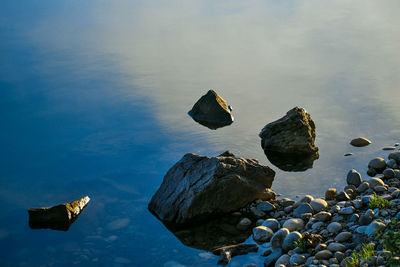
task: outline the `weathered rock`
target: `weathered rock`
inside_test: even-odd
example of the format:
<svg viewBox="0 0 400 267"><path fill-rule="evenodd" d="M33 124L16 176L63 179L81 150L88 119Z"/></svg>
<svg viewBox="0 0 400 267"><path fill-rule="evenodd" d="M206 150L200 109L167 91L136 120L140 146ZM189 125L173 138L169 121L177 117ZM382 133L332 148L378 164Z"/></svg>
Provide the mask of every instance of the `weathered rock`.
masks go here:
<svg viewBox="0 0 400 267"><path fill-rule="evenodd" d="M307 213L313 213L314 211L310 204L307 203L303 203L293 211L293 216L300 218L301 218L302 214Z"/></svg>
<svg viewBox="0 0 400 267"><path fill-rule="evenodd" d="M317 153L318 149L314 144L315 138L315 125L309 114L302 108L296 107L287 112L285 116L278 120L268 124L263 128L259 135L262 140L261 145L264 150L292 154L313 154Z"/></svg>
<svg viewBox="0 0 400 267"><path fill-rule="evenodd" d="M334 222L330 223L327 227L327 230L332 233L337 233L342 230L342 225L340 223L336 222Z"/></svg>
<svg viewBox="0 0 400 267"><path fill-rule="evenodd" d="M359 138L356 138L352 140L351 140L350 144L357 147L361 147L366 146L372 143L371 142L371 141L366 138L362 137L357 137Z"/></svg>
<svg viewBox="0 0 400 267"><path fill-rule="evenodd" d="M30 208L28 209L29 217L29 226L34 229L47 228L58 230L62 230L67 231L72 223L76 220L85 207L86 207L90 200L88 196L83 197L83 198L67 203L57 205L52 207Z"/></svg>
<svg viewBox="0 0 400 267"><path fill-rule="evenodd" d="M361 184L362 180L361 175L360 173L353 169L349 171L347 175L347 184L350 185L355 185L353 186L357 187Z"/></svg>
<svg viewBox="0 0 400 267"><path fill-rule="evenodd" d="M269 241L270 239L273 235L274 234L272 230L267 227L263 226L258 226L254 228L253 229L253 238L254 240L262 243L265 242Z"/></svg>
<svg viewBox="0 0 400 267"><path fill-rule="evenodd" d="M241 231L248 229L252 224L251 220L247 218L242 218L236 226L236 228L239 230L243 230Z"/></svg>
<svg viewBox="0 0 400 267"><path fill-rule="evenodd" d="M234 119L231 113L231 110L224 99L220 96L213 90L209 90L206 95L204 95L195 103L193 107L188 113L193 119L201 124L206 126L212 129L216 129L223 126L230 125Z"/></svg>
<svg viewBox="0 0 400 267"><path fill-rule="evenodd" d="M270 218L266 220L262 223L262 227L263 226L270 228L273 232L275 232L280 228L280 224L277 219L272 218Z"/></svg>
<svg viewBox="0 0 400 267"><path fill-rule="evenodd" d="M184 224L208 218L216 215L228 213L238 210L256 199L268 200L274 198L275 194L270 188L274 178L275 172L268 167L261 165L256 159L235 158L232 153L228 153L215 157L200 156L195 154L188 153L168 171L160 187L151 200L149 204L149 210L153 213L166 224Z"/></svg>
<svg viewBox="0 0 400 267"><path fill-rule="evenodd" d="M323 250L321 251L317 253L316 252L315 258L319 260L326 260L332 257L333 255L331 251L327 250Z"/></svg>
<svg viewBox="0 0 400 267"><path fill-rule="evenodd" d="M275 264L276 267L280 266L279 267L283 265L284 266L288 266L290 261L290 256L286 254L282 255L277 259L277 260Z"/></svg>
<svg viewBox="0 0 400 267"><path fill-rule="evenodd" d="M322 211L320 212L316 214L315 214L314 218L319 221L324 222L330 219L332 215L331 214L331 213L324 211Z"/></svg>
<svg viewBox="0 0 400 267"><path fill-rule="evenodd" d="M285 237L285 238L282 244L282 247L284 251L288 251L296 247L296 243L302 236L298 231L294 231L290 233Z"/></svg>
<svg viewBox="0 0 400 267"><path fill-rule="evenodd" d="M328 200L334 200L336 196L337 191L336 188L328 188L326 192L325 193L325 199Z"/></svg>
<svg viewBox="0 0 400 267"><path fill-rule="evenodd" d="M328 206L327 202L324 200L320 198L316 199L313 199L310 203L311 207L313 208L314 212L319 212L327 208Z"/></svg>
<svg viewBox="0 0 400 267"><path fill-rule="evenodd" d="M293 231L299 231L303 229L304 225L304 221L301 219L295 218L293 218L288 220L283 224L283 228L285 228L292 232Z"/></svg>
<svg viewBox="0 0 400 267"><path fill-rule="evenodd" d="M285 228L282 228L276 232L272 237L270 241L271 247L274 248L281 248L284 240L287 235L289 234L289 230Z"/></svg>
<svg viewBox="0 0 400 267"><path fill-rule="evenodd" d="M337 235L334 240L337 242L344 242L352 238L352 233L350 232L345 232L347 231L343 232L342 232Z"/></svg>
<svg viewBox="0 0 400 267"><path fill-rule="evenodd" d="M237 244L239 245L234 245L226 246L215 249L212 251L215 255L219 255L220 257L218 261L218 264L225 266L226 265L230 262L231 258L238 255L243 255L247 254L251 252L257 252L259 247L255 244Z"/></svg>
<svg viewBox="0 0 400 267"><path fill-rule="evenodd" d="M380 157L376 157L369 161L368 168L372 168L373 169L379 173L381 173L386 167L386 163L384 159Z"/></svg>
<svg viewBox="0 0 400 267"><path fill-rule="evenodd" d="M390 153L388 157L389 161L391 159L395 160L398 165L400 165L400 151L396 151L391 153Z"/></svg>

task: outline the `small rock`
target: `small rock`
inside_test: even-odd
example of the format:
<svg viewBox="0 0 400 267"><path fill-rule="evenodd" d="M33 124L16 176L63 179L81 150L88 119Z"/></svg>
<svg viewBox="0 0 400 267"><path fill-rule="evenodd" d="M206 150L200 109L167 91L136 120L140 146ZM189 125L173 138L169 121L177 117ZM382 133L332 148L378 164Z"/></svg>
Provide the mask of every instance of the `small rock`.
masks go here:
<svg viewBox="0 0 400 267"><path fill-rule="evenodd" d="M388 167L394 169L398 168L398 165L394 159L391 159L386 162L386 163Z"/></svg>
<svg viewBox="0 0 400 267"><path fill-rule="evenodd" d="M393 146L385 146L387 147L383 147L382 150L393 150L397 149Z"/></svg>
<svg viewBox="0 0 400 267"><path fill-rule="evenodd" d="M293 254L290 258L289 263L292 265L301 265L305 263L306 261L306 257L303 255L297 254Z"/></svg>
<svg viewBox="0 0 400 267"><path fill-rule="evenodd" d="M333 242L334 243L330 243L327 248L329 250L332 252L340 251L343 252L346 250L346 246L343 246L345 245L339 243Z"/></svg>
<svg viewBox="0 0 400 267"><path fill-rule="evenodd" d="M281 265L285 266L289 265L290 260L290 256L286 254L282 255L278 258L278 259L275 264L275 266L279 266Z"/></svg>
<svg viewBox="0 0 400 267"><path fill-rule="evenodd" d="M395 160L398 165L400 165L400 151L396 151L391 153L390 153L388 157L389 161L391 159Z"/></svg>
<svg viewBox="0 0 400 267"><path fill-rule="evenodd" d="M250 219L246 218L242 218L236 226L236 228L239 230L243 230L241 231L248 229L251 225L252 223Z"/></svg>
<svg viewBox="0 0 400 267"><path fill-rule="evenodd" d="M371 142L371 141L366 138L362 137L357 137L359 138L356 138L352 140L351 140L350 144L357 147L361 147L366 146L372 143Z"/></svg>
<svg viewBox="0 0 400 267"><path fill-rule="evenodd" d="M368 168L367 173L368 175L372 177L376 175L377 174L376 170L372 168Z"/></svg>
<svg viewBox="0 0 400 267"><path fill-rule="evenodd" d="M290 233L289 233L285 238L282 244L282 247L284 251L288 251L295 248L296 247L295 242L297 242L302 236L298 231L294 231Z"/></svg>
<svg viewBox="0 0 400 267"><path fill-rule="evenodd" d="M301 215L301 219L304 221L308 221L312 216L312 213L304 213Z"/></svg>
<svg viewBox="0 0 400 267"><path fill-rule="evenodd" d="M284 207L292 206L295 202L294 200L288 198L284 198L280 200L280 205Z"/></svg>
<svg viewBox="0 0 400 267"><path fill-rule="evenodd" d="M364 234L369 235L369 236L374 235L377 230L378 229L382 227L383 227L387 226L383 223L376 220L372 222L366 227Z"/></svg>
<svg viewBox="0 0 400 267"><path fill-rule="evenodd" d="M353 153L345 153L344 156L349 156L353 155Z"/></svg>
<svg viewBox="0 0 400 267"><path fill-rule="evenodd" d="M277 220L273 218L270 218L266 220L262 223L262 226L268 227L270 229L274 232L275 232L280 228L280 224L279 224L278 220Z"/></svg>
<svg viewBox="0 0 400 267"><path fill-rule="evenodd" d="M288 220L283 224L283 228L287 228L290 232L295 231L299 231L303 229L304 227L304 221L301 219L295 218L293 218Z"/></svg>
<svg viewBox="0 0 400 267"><path fill-rule="evenodd" d="M326 260L332 257L333 256L332 252L326 249L327 250L323 250L317 253L316 252L315 258L319 260Z"/></svg>
<svg viewBox="0 0 400 267"><path fill-rule="evenodd" d="M257 218L260 218L265 216L266 215L263 211L259 210L255 207L251 207L250 210L253 215Z"/></svg>
<svg viewBox="0 0 400 267"><path fill-rule="evenodd" d="M340 209L338 213L344 215L349 215L353 213L354 213L355 209L354 207L350 206L348 207L347 207Z"/></svg>
<svg viewBox="0 0 400 267"><path fill-rule="evenodd" d="M320 221L318 222L317 222L311 225L313 226L311 227L313 230L317 230L324 226L324 223Z"/></svg>
<svg viewBox="0 0 400 267"><path fill-rule="evenodd" d="M338 201L346 201L350 200L350 198L347 193L346 193L342 191L341 192L337 194L336 199Z"/></svg>
<svg viewBox="0 0 400 267"><path fill-rule="evenodd" d="M385 169L386 167L386 163L384 159L380 157L375 157L377 158L374 158L369 162L368 167L374 169L379 173Z"/></svg>
<svg viewBox="0 0 400 267"><path fill-rule="evenodd" d="M257 209L264 212L269 212L274 210L277 208L274 205L267 201L263 201L261 202L257 205Z"/></svg>
<svg viewBox="0 0 400 267"><path fill-rule="evenodd" d="M327 230L332 233L336 233L342 230L342 225L340 223L336 222L334 222L330 223L327 227Z"/></svg>
<svg viewBox="0 0 400 267"><path fill-rule="evenodd" d="M331 213L323 211L320 212L314 215L314 217L316 220L324 222L330 219L332 215L331 214Z"/></svg>
<svg viewBox="0 0 400 267"><path fill-rule="evenodd" d="M325 199L328 200L334 200L336 195L337 190L335 189L337 188L328 188L326 192L325 193Z"/></svg>
<svg viewBox="0 0 400 267"><path fill-rule="evenodd" d="M267 227L263 226L258 226L254 228L253 229L253 239L256 241L261 242L265 242L269 241L269 240L273 235L273 231Z"/></svg>
<svg viewBox="0 0 400 267"><path fill-rule="evenodd" d="M387 189L385 186L375 186L374 188L374 192L375 191L379 193L382 193L388 190Z"/></svg>
<svg viewBox="0 0 400 267"><path fill-rule="evenodd" d="M352 233L348 232L344 231L346 232L342 232L337 235L334 240L341 243L346 241L352 238Z"/></svg>
<svg viewBox="0 0 400 267"><path fill-rule="evenodd" d="M387 179L396 177L396 174L394 170L390 168L388 168L384 170L383 173L384 177L387 178Z"/></svg>
<svg viewBox="0 0 400 267"><path fill-rule="evenodd" d="M302 204L296 208L293 212L293 216L300 218L302 214L307 213L313 213L313 209L310 204L306 203L304 203Z"/></svg>
<svg viewBox="0 0 400 267"><path fill-rule="evenodd" d="M345 254L342 252L338 251L334 253L334 257L340 262L345 258Z"/></svg>
<svg viewBox="0 0 400 267"><path fill-rule="evenodd" d="M359 219L359 225L367 225L371 223L373 219L373 215L371 215L367 213L366 213L362 215L361 215Z"/></svg>
<svg viewBox="0 0 400 267"><path fill-rule="evenodd" d="M366 191L369 187L369 183L368 182L364 182L360 184L356 190L358 193L362 193Z"/></svg>
<svg viewBox="0 0 400 267"><path fill-rule="evenodd" d="M328 206L327 202L321 198L317 198L319 199L313 199L310 203L311 206L314 211L315 212L319 212L327 208Z"/></svg>
<svg viewBox="0 0 400 267"><path fill-rule="evenodd" d="M353 213L355 214L352 214L349 220L350 222L354 222L354 223L359 221L359 215L357 213Z"/></svg>
<svg viewBox="0 0 400 267"><path fill-rule="evenodd" d="M361 175L360 173L353 169L349 171L347 175L347 184L349 185L353 185L357 187L361 184L362 180Z"/></svg>
<svg viewBox="0 0 400 267"><path fill-rule="evenodd" d="M380 178L374 177L375 178L371 178L369 181L368 179L368 182L370 186L370 188L373 188L377 186L384 186L385 184Z"/></svg>
<svg viewBox="0 0 400 267"><path fill-rule="evenodd" d="M276 232L272 237L270 241L271 247L274 248L281 248L284 240L287 235L289 234L289 230L285 228L282 228Z"/></svg>

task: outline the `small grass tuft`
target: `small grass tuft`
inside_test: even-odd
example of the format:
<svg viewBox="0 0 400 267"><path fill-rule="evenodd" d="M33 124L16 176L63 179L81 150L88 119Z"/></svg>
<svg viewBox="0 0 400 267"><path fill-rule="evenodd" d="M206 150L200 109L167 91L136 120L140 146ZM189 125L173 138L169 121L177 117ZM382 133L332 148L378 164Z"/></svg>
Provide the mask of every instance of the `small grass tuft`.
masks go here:
<svg viewBox="0 0 400 267"><path fill-rule="evenodd" d="M372 243L364 243L362 246L361 250L357 252L355 251L353 252L351 256L345 259L345 266L348 267L358 267L360 266L360 262L361 260L365 261L365 262L369 260L374 256L376 255L374 249L376 244Z"/></svg>
<svg viewBox="0 0 400 267"><path fill-rule="evenodd" d="M385 199L384 199L381 197L377 196L377 195L374 191L374 196L373 198L369 200L368 207L372 209L378 208L381 209L385 209L389 208L391 204L392 203Z"/></svg>
<svg viewBox="0 0 400 267"><path fill-rule="evenodd" d="M295 243L296 247L300 248L303 252L306 252L307 250L306 244L304 243L302 238L299 238Z"/></svg>

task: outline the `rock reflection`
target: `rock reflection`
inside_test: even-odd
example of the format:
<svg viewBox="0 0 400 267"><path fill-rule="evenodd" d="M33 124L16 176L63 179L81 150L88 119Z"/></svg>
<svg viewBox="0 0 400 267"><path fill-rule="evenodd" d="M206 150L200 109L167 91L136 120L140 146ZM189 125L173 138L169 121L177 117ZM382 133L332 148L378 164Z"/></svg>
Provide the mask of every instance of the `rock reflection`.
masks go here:
<svg viewBox="0 0 400 267"><path fill-rule="evenodd" d="M315 160L319 158L318 152L311 154L301 154L283 153L270 151L266 150L264 152L270 162L281 170L291 172L301 172L306 170L312 168Z"/></svg>
<svg viewBox="0 0 400 267"><path fill-rule="evenodd" d="M251 234L251 229L256 225L251 225L245 230L239 230L235 227L241 218L242 217L230 215L212 220L198 225L194 225L186 228L175 229L169 226L168 229L185 245L194 248L207 251L211 251L222 246L237 244L244 242Z"/></svg>
<svg viewBox="0 0 400 267"><path fill-rule="evenodd" d="M232 122L228 123L212 123L204 121L202 121L198 120L193 117L192 116L193 120L202 125L205 126L210 129L215 130L219 128L221 128L232 124Z"/></svg>

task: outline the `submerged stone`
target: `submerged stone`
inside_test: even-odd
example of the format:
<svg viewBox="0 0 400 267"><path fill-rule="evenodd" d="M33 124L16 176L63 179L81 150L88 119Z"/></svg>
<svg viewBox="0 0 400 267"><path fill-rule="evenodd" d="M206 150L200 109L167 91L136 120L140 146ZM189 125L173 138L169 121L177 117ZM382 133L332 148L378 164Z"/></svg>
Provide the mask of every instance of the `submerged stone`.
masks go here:
<svg viewBox="0 0 400 267"><path fill-rule="evenodd" d="M67 231L72 223L75 221L91 199L87 196L83 197L83 198L67 203L57 205L52 207L30 208L28 209L29 217L29 226L33 229L50 228L50 229Z"/></svg>
<svg viewBox="0 0 400 267"><path fill-rule="evenodd" d="M219 95L213 90L209 90L206 95L204 95L196 102L192 108L188 113L195 121L211 129L216 129L225 126L230 125L234 120L232 115L230 106L228 106L226 101Z"/></svg>

